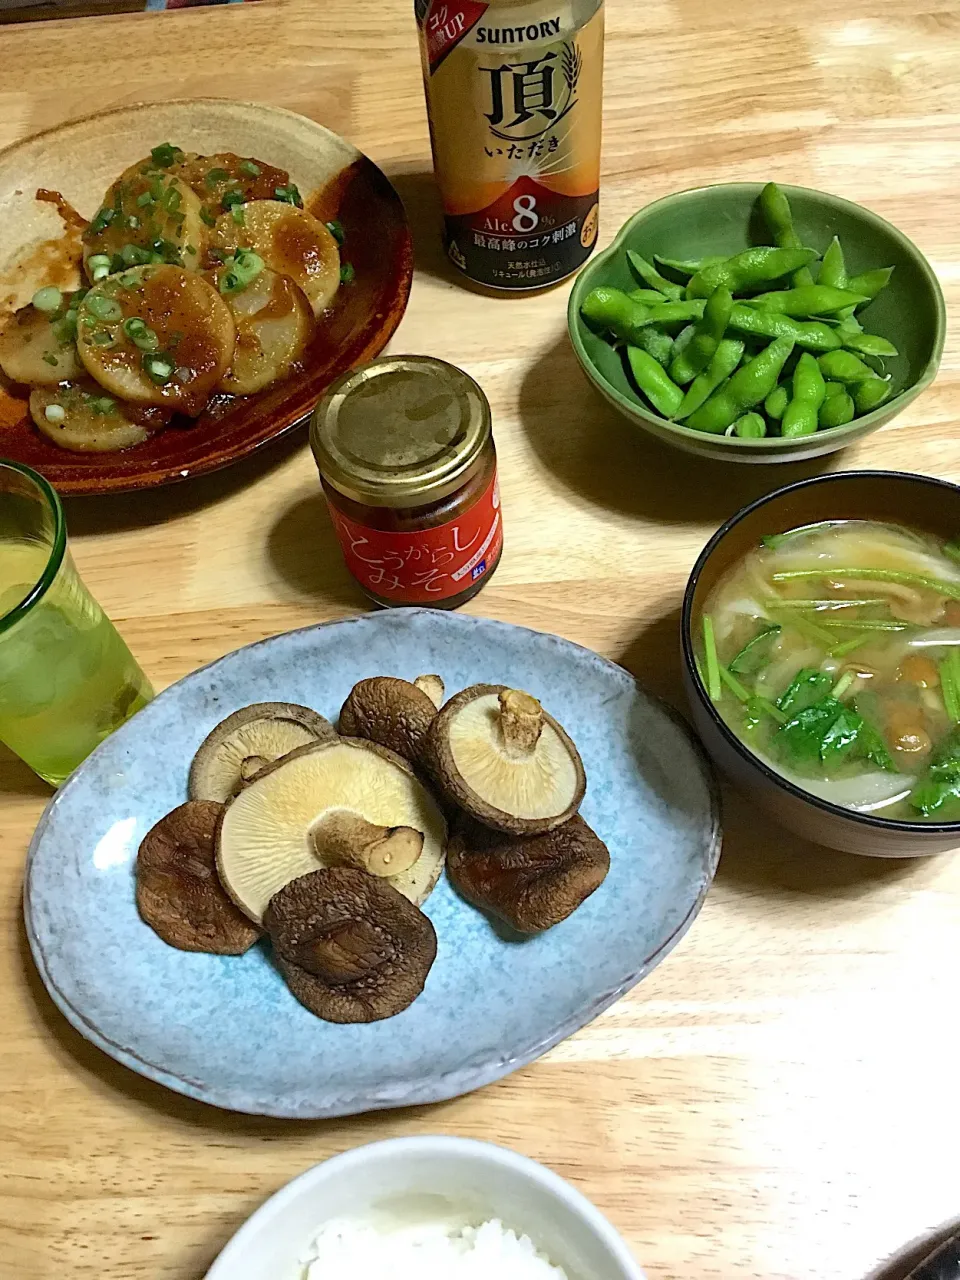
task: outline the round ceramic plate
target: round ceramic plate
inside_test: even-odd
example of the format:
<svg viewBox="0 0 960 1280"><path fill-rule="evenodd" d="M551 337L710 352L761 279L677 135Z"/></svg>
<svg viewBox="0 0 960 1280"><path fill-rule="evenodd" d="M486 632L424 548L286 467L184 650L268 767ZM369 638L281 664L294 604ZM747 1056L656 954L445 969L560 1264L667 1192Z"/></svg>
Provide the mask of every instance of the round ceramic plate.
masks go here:
<svg viewBox="0 0 960 1280"><path fill-rule="evenodd" d="M560 638L492 621L426 610L396 610L291 632L239 650L170 687L108 740L72 775L49 804L30 846L24 901L28 936L40 974L56 1004L80 1032L120 1062L176 1090L224 1108L283 1117L325 1117L442 1100L487 1084L526 1064L588 1022L649 972L690 927L712 878L719 852L718 808L711 772L688 730L621 668ZM609 846L613 865L604 884L569 920L529 940L507 939L443 879L424 906L438 933L438 956L423 993L403 1014L377 1024L342 1026L321 1022L296 1002L260 943L242 958L184 953L168 947L139 919L134 899L134 866L140 839L162 815L185 800L189 762L206 733L222 718L247 703L277 699L307 704L334 719L354 682L379 673L412 679L423 672L439 672L451 692L476 682L501 682L529 690L560 718L581 751L589 783L582 814Z"/></svg>
<svg viewBox="0 0 960 1280"><path fill-rule="evenodd" d="M30 421L23 389L0 382L0 454L35 467L63 494L92 494L149 488L209 472L235 461L302 423L326 387L343 372L378 355L400 322L408 299L412 275L412 246L401 200L382 172L346 141L311 120L274 107L212 99L197 99L124 107L73 121L0 151L0 325L44 283L76 288L79 242L76 233L64 239L64 226L54 204L36 200L37 189L59 192L83 217L92 217L108 185L126 168L165 140L201 154L231 151L287 169L302 193L307 208L323 220L338 218L347 234L342 256L354 266L355 279L340 291L301 362L302 370L255 397L223 398L192 423L185 419L127 452L76 455L58 448L39 434Z"/></svg>

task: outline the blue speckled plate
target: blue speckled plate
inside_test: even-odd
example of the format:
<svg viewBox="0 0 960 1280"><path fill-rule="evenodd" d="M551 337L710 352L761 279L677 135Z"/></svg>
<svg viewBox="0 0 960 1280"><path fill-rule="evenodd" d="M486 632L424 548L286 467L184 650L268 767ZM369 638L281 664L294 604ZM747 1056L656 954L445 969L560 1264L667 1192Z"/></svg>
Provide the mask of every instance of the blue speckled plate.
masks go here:
<svg viewBox="0 0 960 1280"><path fill-rule="evenodd" d="M26 925L35 961L54 1002L83 1035L125 1065L173 1089L223 1108L282 1117L327 1117L442 1100L485 1085L528 1063L596 1016L654 967L691 925L713 876L720 842L716 794L709 768L686 728L621 668L561 638L479 618L424 610L395 610L287 633L236 651L169 688L95 751L52 799L31 842L25 890ZM295 1001L260 944L242 958L183 953L165 945L139 918L134 899L134 867L139 840L158 819L185 799L190 759L209 730L227 714L253 701L282 700L310 705L333 719L354 682L377 673L413 677L435 670L451 692L477 682L507 683L536 694L567 728L582 754L589 782L582 814L611 848L612 866L606 882L573 917L541 936L520 942L503 940L483 915L461 901L444 879L424 906L438 932L438 957L420 999L392 1020L364 1026L337 1026L317 1020Z"/></svg>

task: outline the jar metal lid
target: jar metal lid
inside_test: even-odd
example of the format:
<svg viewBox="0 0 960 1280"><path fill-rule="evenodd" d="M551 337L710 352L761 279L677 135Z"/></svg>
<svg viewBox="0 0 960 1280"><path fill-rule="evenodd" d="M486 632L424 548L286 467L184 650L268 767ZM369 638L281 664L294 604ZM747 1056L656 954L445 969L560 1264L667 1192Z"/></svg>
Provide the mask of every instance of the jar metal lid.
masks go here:
<svg viewBox="0 0 960 1280"><path fill-rule="evenodd" d="M366 505L395 507L425 505L438 501L458 489L491 437L490 405L478 384L462 370L446 362L427 356L398 356L378 359L338 379L318 404L311 419L310 442L321 477L351 499Z"/></svg>

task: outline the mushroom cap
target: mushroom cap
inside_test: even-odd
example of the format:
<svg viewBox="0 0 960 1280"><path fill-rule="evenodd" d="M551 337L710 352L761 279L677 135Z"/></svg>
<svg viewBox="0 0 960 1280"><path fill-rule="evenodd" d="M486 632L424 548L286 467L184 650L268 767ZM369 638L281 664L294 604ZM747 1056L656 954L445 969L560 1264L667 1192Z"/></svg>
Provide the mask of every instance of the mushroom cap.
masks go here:
<svg viewBox="0 0 960 1280"><path fill-rule="evenodd" d="M446 795L465 812L491 828L518 835L548 831L567 821L578 809L587 786L583 765L574 743L559 724L531 696L501 685L477 684L449 699L433 721L424 746L424 761ZM504 736L504 727L519 720L522 744L515 750Z"/></svg>
<svg viewBox="0 0 960 1280"><path fill-rule="evenodd" d="M422 854L409 869L388 878L386 882L418 906L429 896L443 868L447 835L446 821L437 803L415 775L409 763L387 749L362 739L339 738L324 742L312 742L264 768L226 807L218 834L217 865L224 887L240 908L258 923L271 899L284 885L325 865L312 836L317 824L331 813L347 811L378 827L410 827L424 836Z"/></svg>
<svg viewBox="0 0 960 1280"><path fill-rule="evenodd" d="M451 837L448 855L448 868L451 881L466 900L508 922L514 928L523 933L540 933L567 918L601 885L609 870L610 856L606 846L578 814L549 832L527 837L513 837L490 830L464 815L458 822Z"/></svg>
<svg viewBox="0 0 960 1280"><path fill-rule="evenodd" d="M255 759L258 767L272 762L299 747L320 740L336 738L335 730L326 719L311 709L295 704L269 702L253 704L238 710L219 723L204 740L193 759L188 780L188 793L191 799L213 800L225 804L249 781L243 769L244 761Z"/></svg>
<svg viewBox="0 0 960 1280"><path fill-rule="evenodd" d="M391 1017L408 1007L420 993L436 956L437 942L433 925L421 911L386 882L358 869L344 868L318 870L288 883L271 899L263 920L276 950L280 968L295 997L319 1018L338 1023L365 1023Z"/></svg>
<svg viewBox="0 0 960 1280"><path fill-rule="evenodd" d="M218 879L215 862L216 831L224 806L210 801L188 801L165 816L148 832L141 843L136 864L136 901L141 917L167 944L182 950L229 955L243 954L258 939L259 931L231 901Z"/></svg>
<svg viewBox="0 0 960 1280"><path fill-rule="evenodd" d="M364 738L386 747L414 763L418 762L424 740L437 713L437 708L427 692L410 682L389 676L380 676L362 680L354 686L342 707L339 719L339 731L346 736Z"/></svg>

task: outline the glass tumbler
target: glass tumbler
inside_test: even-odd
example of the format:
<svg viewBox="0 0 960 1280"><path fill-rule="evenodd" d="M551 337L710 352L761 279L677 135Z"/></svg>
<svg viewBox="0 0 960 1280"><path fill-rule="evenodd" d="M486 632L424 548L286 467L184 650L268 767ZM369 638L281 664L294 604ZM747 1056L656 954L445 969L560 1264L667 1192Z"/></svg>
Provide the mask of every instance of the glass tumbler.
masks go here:
<svg viewBox="0 0 960 1280"><path fill-rule="evenodd" d="M68 550L64 514L57 493L41 476L17 462L0 460L0 738L40 776L56 786L105 738L153 697L153 690L126 645L78 575Z"/></svg>

